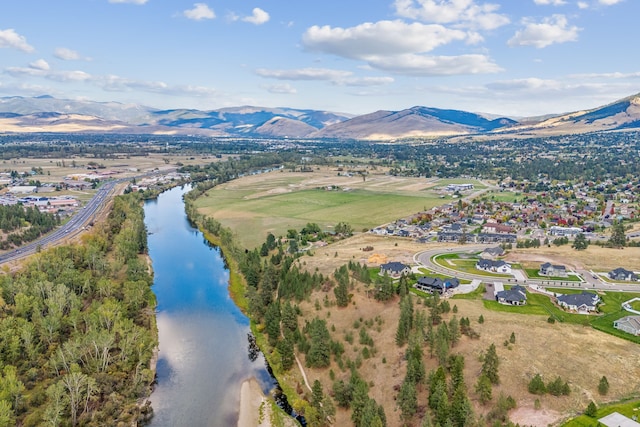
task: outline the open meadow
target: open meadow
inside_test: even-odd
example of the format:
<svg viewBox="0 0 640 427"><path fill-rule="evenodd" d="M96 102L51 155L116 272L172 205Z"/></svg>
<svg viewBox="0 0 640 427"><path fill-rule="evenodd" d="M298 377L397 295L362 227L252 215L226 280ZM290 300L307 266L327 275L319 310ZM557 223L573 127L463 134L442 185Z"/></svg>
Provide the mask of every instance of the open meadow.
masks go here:
<svg viewBox="0 0 640 427"><path fill-rule="evenodd" d="M200 212L219 221L225 226L233 229L241 243L246 247L254 248L263 243L269 231L276 236L286 235L288 229L300 230L308 223L317 223L324 231L330 231L338 222L346 222L357 232L396 220L441 204L445 201L434 188L444 185L439 182L422 178L393 177L385 174L384 170L373 170L365 177L340 175L336 168L325 167L316 169L312 172L290 172L283 169L263 174L248 176L220 185L210 190L195 202Z"/></svg>

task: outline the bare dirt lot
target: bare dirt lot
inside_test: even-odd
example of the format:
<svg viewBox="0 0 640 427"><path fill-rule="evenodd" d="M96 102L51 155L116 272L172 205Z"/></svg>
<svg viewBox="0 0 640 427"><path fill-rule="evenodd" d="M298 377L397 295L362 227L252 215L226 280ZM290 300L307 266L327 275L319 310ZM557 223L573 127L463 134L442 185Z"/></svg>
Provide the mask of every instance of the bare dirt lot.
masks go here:
<svg viewBox="0 0 640 427"><path fill-rule="evenodd" d="M515 262L530 261L561 263L573 269L582 269L607 272L618 267L622 267L634 271L640 268L640 247L628 247L621 249L607 248L591 245L586 250L578 251L571 248L569 244L557 247L554 246L531 249L514 249L506 256L506 260Z"/></svg>

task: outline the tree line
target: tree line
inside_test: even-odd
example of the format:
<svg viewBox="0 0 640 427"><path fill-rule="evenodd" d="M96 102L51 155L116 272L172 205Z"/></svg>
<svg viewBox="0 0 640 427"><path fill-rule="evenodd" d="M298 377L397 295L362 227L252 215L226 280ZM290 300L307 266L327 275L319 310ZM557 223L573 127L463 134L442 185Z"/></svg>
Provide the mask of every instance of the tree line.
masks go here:
<svg viewBox="0 0 640 427"><path fill-rule="evenodd" d="M140 198L131 195L117 197L107 220L94 228L91 234L83 236L83 243L56 247L34 255L19 272L0 276L0 425L45 426L98 426L142 422L152 415L149 403L140 405L136 401L149 395L154 376L150 364L157 342L154 314L155 298L151 290L152 278L144 256L146 252L146 232Z"/></svg>

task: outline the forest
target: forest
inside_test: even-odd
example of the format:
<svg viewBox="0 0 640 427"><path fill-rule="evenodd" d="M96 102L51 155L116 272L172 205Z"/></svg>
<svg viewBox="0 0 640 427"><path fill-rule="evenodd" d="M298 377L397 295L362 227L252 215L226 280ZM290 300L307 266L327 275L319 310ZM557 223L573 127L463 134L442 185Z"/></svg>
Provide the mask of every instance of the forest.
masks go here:
<svg viewBox="0 0 640 427"><path fill-rule="evenodd" d="M140 195L117 196L107 220L83 237L81 243L52 248L34 255L19 271L0 275L0 426L82 426L129 425L149 419L153 414L146 400L155 375L150 364L158 341L154 315L155 297L151 291L152 277L145 255L147 250L146 232Z"/></svg>
<svg viewBox="0 0 640 427"><path fill-rule="evenodd" d="M24 207L20 204L14 205L0 205L0 228L7 236L0 240L0 250L6 250L34 240L50 231L60 224L61 220L57 214L45 213L40 212L36 207Z"/></svg>

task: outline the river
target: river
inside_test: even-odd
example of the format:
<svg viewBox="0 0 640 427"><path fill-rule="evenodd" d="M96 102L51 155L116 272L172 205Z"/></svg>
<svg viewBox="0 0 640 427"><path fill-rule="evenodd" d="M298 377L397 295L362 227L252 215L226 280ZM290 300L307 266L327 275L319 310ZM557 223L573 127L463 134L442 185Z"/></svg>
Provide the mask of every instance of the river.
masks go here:
<svg viewBox="0 0 640 427"><path fill-rule="evenodd" d="M199 231L191 226L186 217L182 196L189 188L176 187L161 194L157 199L145 203L145 222L149 233L148 244L154 272L153 290L157 298L157 321L159 336L159 357L157 367L157 385L150 398L155 414L151 424L155 427L174 426L204 427L209 426L233 426L237 424L241 383L251 377L257 378L266 393L274 385L261 354L253 363L248 356L249 320L231 300L228 290L229 275L219 249L209 245Z"/></svg>

